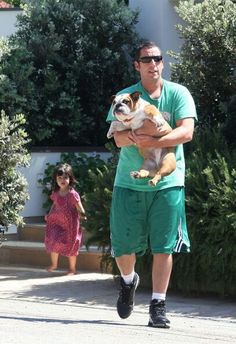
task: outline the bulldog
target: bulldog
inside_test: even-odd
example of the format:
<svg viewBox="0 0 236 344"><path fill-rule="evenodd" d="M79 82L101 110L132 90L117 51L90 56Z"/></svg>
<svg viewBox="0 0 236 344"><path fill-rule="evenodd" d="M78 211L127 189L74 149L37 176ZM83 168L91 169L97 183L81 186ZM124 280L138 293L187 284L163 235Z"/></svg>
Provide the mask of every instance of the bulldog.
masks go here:
<svg viewBox="0 0 236 344"><path fill-rule="evenodd" d="M112 96L112 113L116 120L112 121L109 129L107 135L109 139L113 137L116 131L121 131L130 129L135 130L141 127L145 119L149 119L158 127L165 126L165 134L171 131L172 129L167 122L159 110L153 105L144 100L140 97L141 93L139 92L121 94L116 96ZM161 179L163 177L168 175L174 171L176 167L175 150L174 148L139 148L140 153L144 159L143 163L139 171L133 171L130 173L131 177L138 179L139 178L151 178L148 183L152 186L155 186Z"/></svg>

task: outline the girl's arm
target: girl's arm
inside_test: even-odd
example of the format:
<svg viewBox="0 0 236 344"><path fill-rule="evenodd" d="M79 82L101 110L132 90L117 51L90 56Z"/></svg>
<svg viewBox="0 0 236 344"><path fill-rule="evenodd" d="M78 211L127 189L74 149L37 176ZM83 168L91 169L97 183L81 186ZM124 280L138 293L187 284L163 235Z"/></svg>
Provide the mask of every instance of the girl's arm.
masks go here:
<svg viewBox="0 0 236 344"><path fill-rule="evenodd" d="M81 201L79 201L76 205L77 210L80 215L82 219L87 220L86 213L85 215L85 210L83 206Z"/></svg>
<svg viewBox="0 0 236 344"><path fill-rule="evenodd" d="M48 216L52 211L54 207L54 202L51 206L50 210L49 210L48 214L46 214L44 218L45 218L45 221L47 221L47 218Z"/></svg>

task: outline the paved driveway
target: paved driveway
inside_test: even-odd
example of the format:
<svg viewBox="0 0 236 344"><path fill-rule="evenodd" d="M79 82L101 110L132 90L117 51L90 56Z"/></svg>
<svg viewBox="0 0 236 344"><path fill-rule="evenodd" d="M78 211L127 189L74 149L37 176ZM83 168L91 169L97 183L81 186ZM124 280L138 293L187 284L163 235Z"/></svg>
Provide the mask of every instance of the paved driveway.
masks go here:
<svg viewBox="0 0 236 344"><path fill-rule="evenodd" d="M71 343L88 344L167 344L202 343L207 344L236 343L236 303L214 299L186 298L172 295L168 297L167 307L171 325L171 329L156 329L147 327L150 292L138 289L136 295L136 301L135 310L129 319L123 320L118 317L115 307L118 287L111 275L95 273L83 273L73 276L65 276L62 271L50 274L41 269L0 267L0 344L67 344Z"/></svg>

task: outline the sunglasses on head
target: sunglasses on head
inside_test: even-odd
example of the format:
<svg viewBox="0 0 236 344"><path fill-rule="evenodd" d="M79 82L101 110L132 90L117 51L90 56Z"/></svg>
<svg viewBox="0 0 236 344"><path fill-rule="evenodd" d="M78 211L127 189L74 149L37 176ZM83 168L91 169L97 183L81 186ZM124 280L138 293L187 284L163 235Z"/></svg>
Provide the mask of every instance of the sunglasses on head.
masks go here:
<svg viewBox="0 0 236 344"><path fill-rule="evenodd" d="M155 62L160 62L162 60L162 56L160 55L156 55L158 56L146 56L140 57L138 61L144 63L150 63L153 59L154 61Z"/></svg>

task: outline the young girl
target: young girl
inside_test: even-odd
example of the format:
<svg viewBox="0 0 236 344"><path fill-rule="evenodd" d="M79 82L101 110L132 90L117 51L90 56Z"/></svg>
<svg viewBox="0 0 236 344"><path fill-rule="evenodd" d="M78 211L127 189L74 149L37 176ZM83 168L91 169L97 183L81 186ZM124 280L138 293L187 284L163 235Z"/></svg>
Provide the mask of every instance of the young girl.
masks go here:
<svg viewBox="0 0 236 344"><path fill-rule="evenodd" d="M82 240L82 230L80 220L82 218L86 220L85 211L81 202L79 194L74 189L76 182L71 166L68 164L60 164L55 169L53 176L53 191L50 197L53 203L49 213L45 218L46 222L45 244L47 252L49 252L51 256L51 264L47 269L47 271L51 272L57 268L59 255L68 257L69 265L68 275L72 275L76 273L76 261L78 253Z"/></svg>

